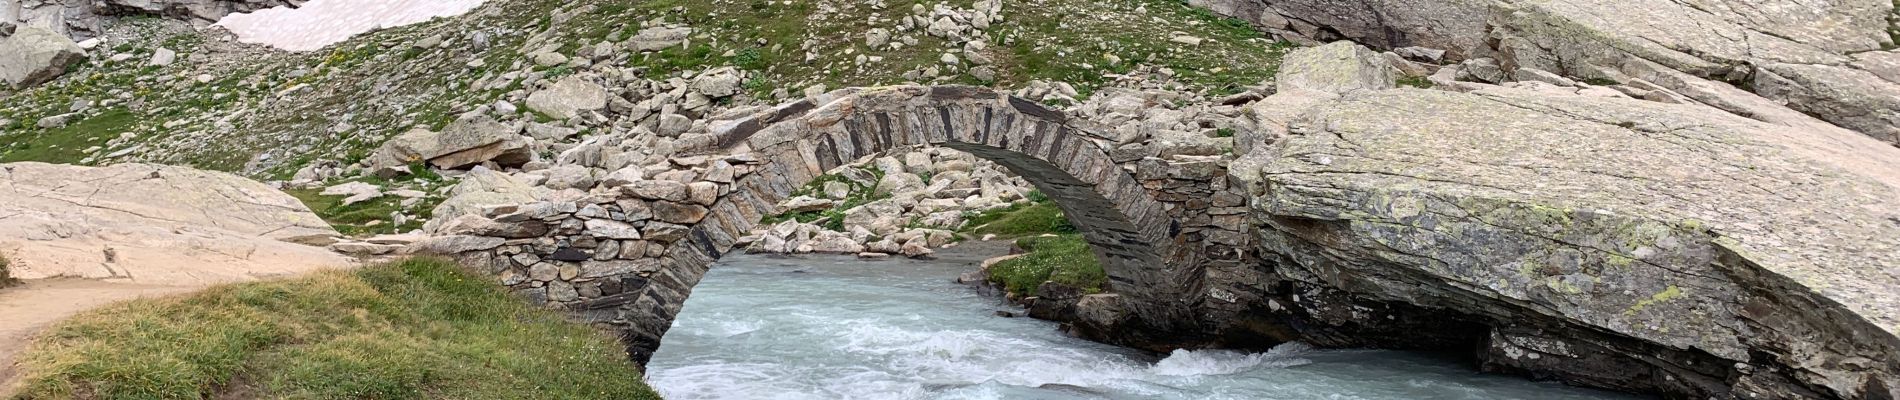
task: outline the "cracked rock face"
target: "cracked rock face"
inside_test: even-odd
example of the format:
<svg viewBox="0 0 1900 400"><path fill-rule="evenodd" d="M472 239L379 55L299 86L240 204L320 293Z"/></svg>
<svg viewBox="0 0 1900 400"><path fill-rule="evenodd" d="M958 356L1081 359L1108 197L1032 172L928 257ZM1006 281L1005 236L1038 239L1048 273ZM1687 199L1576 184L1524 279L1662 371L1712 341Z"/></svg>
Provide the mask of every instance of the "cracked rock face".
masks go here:
<svg viewBox="0 0 1900 400"><path fill-rule="evenodd" d="M1761 123L1702 107L1491 88L1468 93L1400 89L1358 94L1320 107L1292 125L1292 134L1273 148L1276 158L1262 170L1263 190L1253 205L1265 225L1259 237L1276 274L1305 285L1343 290L1363 299L1458 311L1491 328L1483 361L1492 369L1547 373L1574 383L1692 397L1789 397L1880 398L1900 386L1900 298L1900 150L1844 129L1794 129Z"/></svg>
<svg viewBox="0 0 1900 400"><path fill-rule="evenodd" d="M233 175L176 167L125 163L108 167L86 167L37 163L0 164L0 249L10 261L14 276L24 279L75 277L159 285L199 285L256 279L349 265L351 261L321 248L291 242L311 242L338 235L335 231L295 199L267 185Z"/></svg>
<svg viewBox="0 0 1900 400"><path fill-rule="evenodd" d="M1831 123L1900 145L1900 116L1891 110L1900 90L1893 65L1880 62L1895 44L1890 29L1897 9L1891 0L1847 0L1816 3L1796 0L1579 0L1557 1L1501 0L1190 0L1192 4L1248 21L1284 37L1311 44L1344 38L1387 49L1419 47L1446 51L1444 57L1451 60L1496 58L1505 73L1528 68L1584 78L1629 82L1643 79L1641 71L1655 65L1701 77L1730 82L1752 82L1761 95ZM1696 92L1694 85L1653 81L1677 91ZM1722 99L1697 97L1697 101L1722 107ZM1728 109L1749 116L1746 110Z"/></svg>

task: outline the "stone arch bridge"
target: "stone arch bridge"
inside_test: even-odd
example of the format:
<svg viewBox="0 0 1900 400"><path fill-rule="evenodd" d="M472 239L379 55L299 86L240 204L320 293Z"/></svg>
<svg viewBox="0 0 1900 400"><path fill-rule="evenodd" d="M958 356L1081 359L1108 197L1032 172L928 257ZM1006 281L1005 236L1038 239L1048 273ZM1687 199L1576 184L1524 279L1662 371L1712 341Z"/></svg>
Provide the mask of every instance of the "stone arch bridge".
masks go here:
<svg viewBox="0 0 1900 400"><path fill-rule="evenodd" d="M795 190L832 169L861 158L902 151L919 146L945 146L990 160L1027 179L1056 203L1092 246L1110 278L1110 290L1118 298L1117 340L1150 346L1194 332L1196 307L1207 295L1201 281L1208 268L1230 269L1242 264L1245 199L1218 159L1199 163L1167 163L1142 155L1111 157L1100 129L1034 103L982 88L955 86L904 86L846 90L783 105L739 120L716 124L712 140L687 168L692 179L635 181L578 199L493 208L472 222L459 221L461 235L436 237L422 244L421 251L449 254L496 275L502 283L533 300L578 313L581 318L619 330L632 358L643 363L655 350L693 288L710 267Z"/></svg>

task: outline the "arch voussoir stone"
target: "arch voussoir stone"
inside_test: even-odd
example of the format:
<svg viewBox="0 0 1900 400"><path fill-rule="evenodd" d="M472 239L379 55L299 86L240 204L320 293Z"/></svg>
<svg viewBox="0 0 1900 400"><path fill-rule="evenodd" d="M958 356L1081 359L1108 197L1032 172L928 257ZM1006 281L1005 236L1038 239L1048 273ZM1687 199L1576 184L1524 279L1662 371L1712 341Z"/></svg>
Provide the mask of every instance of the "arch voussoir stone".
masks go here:
<svg viewBox="0 0 1900 400"><path fill-rule="evenodd" d="M734 169L736 179L721 182L695 182L693 190L715 190L711 204L681 204L680 198L655 195L683 184L678 182L640 182L615 190L597 190L587 198L531 204L489 213L497 223L534 218L558 227L542 238L512 239L501 246L464 252L459 256L500 262L501 282L539 301L576 311L588 319L620 330L632 358L644 362L653 352L694 287L714 262L730 251L796 190L829 171L865 158L925 146L944 146L995 162L1024 178L1056 202L1091 245L1110 278L1110 291L1124 298L1131 326L1159 331L1190 332L1195 319L1190 310L1201 300L1199 267L1207 261L1193 259L1199 240L1183 232L1180 214L1191 209L1191 200L1163 202L1152 193L1178 185L1134 176L1135 162L1117 163L1103 148L1098 130L1038 104L984 88L957 86L902 86L846 90L788 103L739 120L715 123L713 146L702 154ZM703 210L696 221L625 220L608 223L589 220L664 201L669 209ZM581 261L551 255L582 253L604 273L545 279L548 268L571 268ZM638 227L638 239L624 233L611 237L590 231L591 224Z"/></svg>

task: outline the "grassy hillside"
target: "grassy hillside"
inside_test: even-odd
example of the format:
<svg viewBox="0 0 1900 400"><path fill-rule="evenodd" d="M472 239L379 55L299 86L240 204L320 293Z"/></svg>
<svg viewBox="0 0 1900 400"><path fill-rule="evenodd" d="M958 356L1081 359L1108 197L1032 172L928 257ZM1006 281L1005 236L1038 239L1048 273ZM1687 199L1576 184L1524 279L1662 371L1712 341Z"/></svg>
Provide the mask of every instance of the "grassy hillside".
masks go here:
<svg viewBox="0 0 1900 400"><path fill-rule="evenodd" d="M444 260L419 259L367 267L352 272L332 271L295 279L222 286L186 296L126 303L83 314L52 328L23 358L25 385L19 399L319 399L342 398L405 399L509 399L546 398L657 399L616 341L588 327L566 322L556 312L529 307L485 279L469 275Z"/></svg>
<svg viewBox="0 0 1900 400"><path fill-rule="evenodd" d="M438 128L460 113L504 99L518 105L533 82L585 70L662 81L711 67L734 66L748 72L745 103L773 103L817 84L832 88L913 82L974 84L1014 89L1036 80L1070 83L1081 96L1112 82L1166 85L1213 95L1235 92L1272 78L1285 45L1269 41L1243 23L1186 6L1178 0L1027 0L1003 2L995 21L958 39L929 34L923 27L900 29L903 19L926 19L944 10L970 10L977 1L703 0L494 0L471 14L364 35L317 52L291 54L208 38L195 30L164 20L132 18L108 35L113 41L93 51L92 60L54 82L0 98L0 161L30 160L90 164L131 161L172 163L281 179L314 160L358 161L386 139L413 127ZM625 43L644 28L663 25L693 28L688 43L653 52L635 52ZM617 53L591 65L538 66L530 55L552 51L572 58L598 48L610 48ZM159 47L178 51L181 61L166 67L146 63ZM891 32L887 45L872 47L868 38L874 31ZM40 128L41 118L67 115L65 126Z"/></svg>

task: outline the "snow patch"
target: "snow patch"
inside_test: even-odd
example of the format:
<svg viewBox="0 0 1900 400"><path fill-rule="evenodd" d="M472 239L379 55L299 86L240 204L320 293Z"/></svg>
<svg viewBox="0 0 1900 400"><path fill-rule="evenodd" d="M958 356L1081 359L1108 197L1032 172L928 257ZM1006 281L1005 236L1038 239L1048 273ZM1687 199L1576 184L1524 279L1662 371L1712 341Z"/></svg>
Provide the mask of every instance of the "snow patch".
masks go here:
<svg viewBox="0 0 1900 400"><path fill-rule="evenodd" d="M424 22L434 18L465 14L481 4L486 0L312 0L297 8L277 7L252 12L232 14L225 17L216 24L235 33L241 42L262 44L290 51L314 51L357 35L375 30Z"/></svg>

